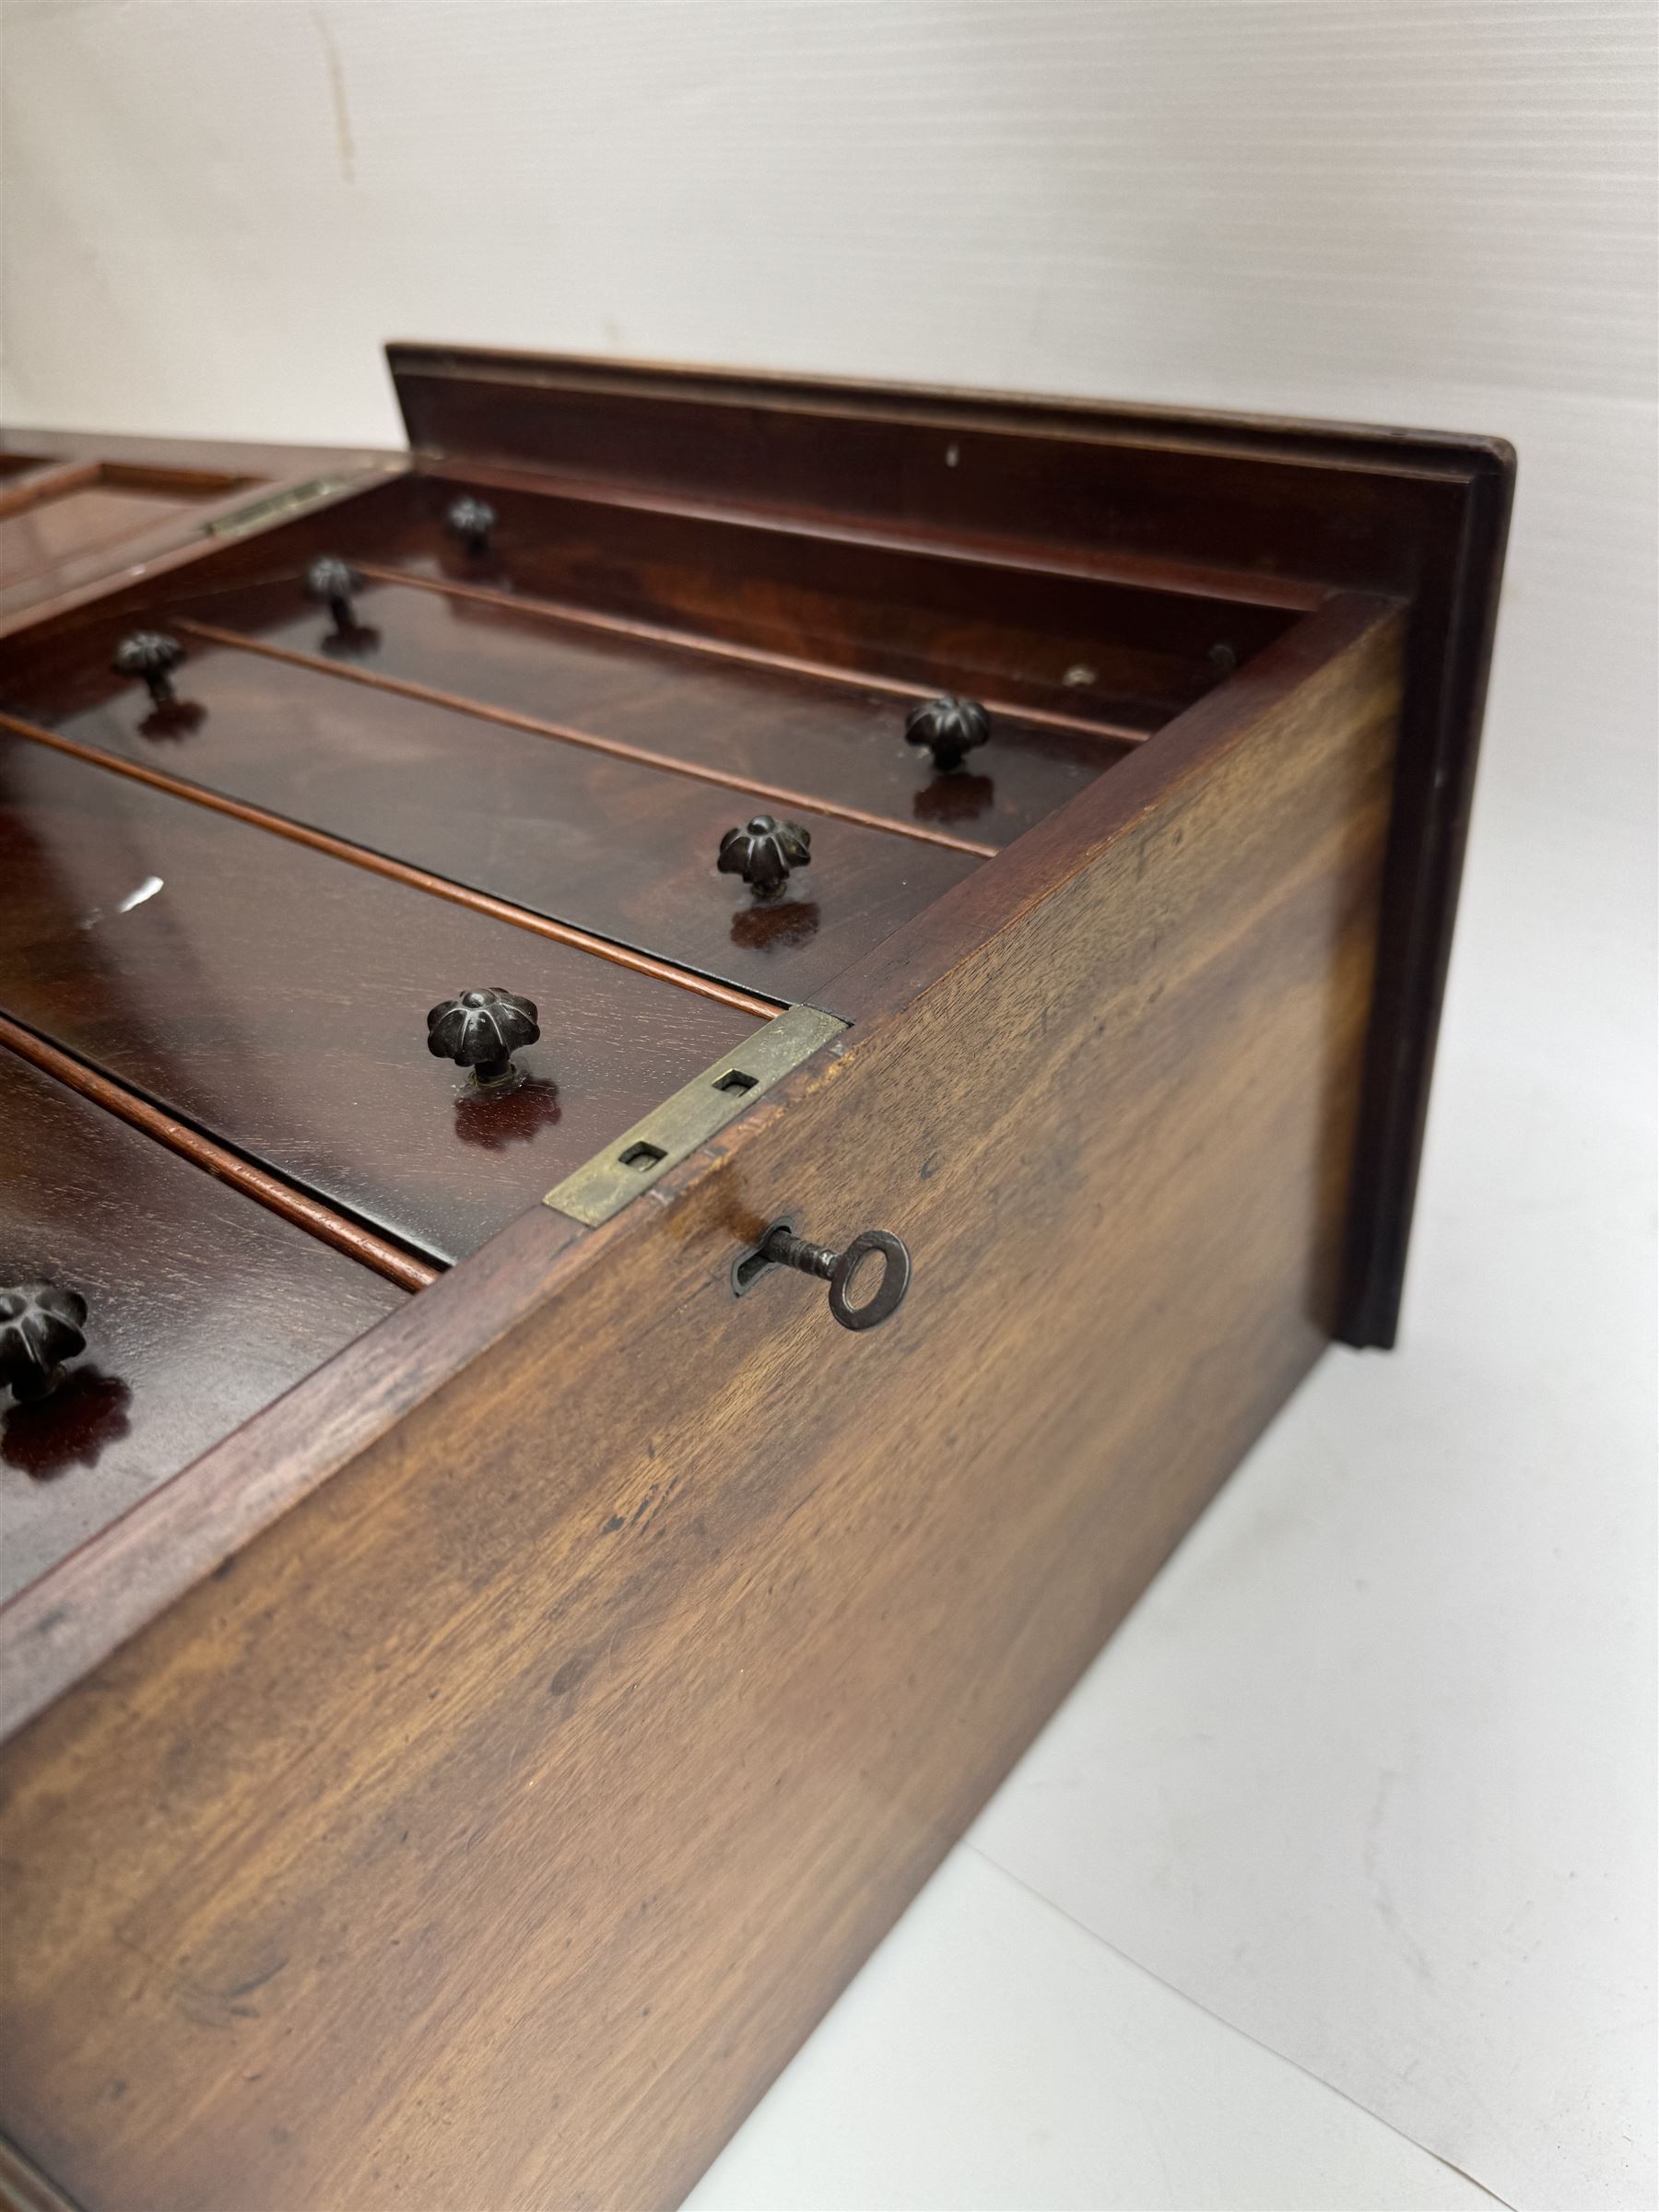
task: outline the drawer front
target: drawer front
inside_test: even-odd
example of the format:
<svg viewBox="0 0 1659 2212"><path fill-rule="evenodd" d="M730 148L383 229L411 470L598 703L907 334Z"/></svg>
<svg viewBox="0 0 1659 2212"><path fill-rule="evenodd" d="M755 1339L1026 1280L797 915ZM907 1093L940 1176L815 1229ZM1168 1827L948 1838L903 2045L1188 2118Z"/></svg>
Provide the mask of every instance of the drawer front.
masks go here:
<svg viewBox="0 0 1659 2212"><path fill-rule="evenodd" d="M405 1300L406 1294L0 1047L0 1286L48 1281L87 1300L86 1346L53 1393L33 1404L0 1403L0 1605Z"/></svg>
<svg viewBox="0 0 1659 2212"><path fill-rule="evenodd" d="M470 1250L758 1027L760 1016L475 912L24 739L0 735L0 1009L231 1146L426 1255L447 1262ZM527 1080L501 1095L481 1094L457 1065L427 1051L427 1013L464 990L495 985L535 1002L543 1035L516 1056Z"/></svg>
<svg viewBox="0 0 1659 2212"><path fill-rule="evenodd" d="M194 717L157 719L137 685L110 694L109 653L90 641L83 682L100 700L78 710L25 697L22 708L81 744L143 762L559 920L782 1001L805 1001L977 865L975 855L798 808L792 811L811 831L811 863L770 903L716 867L722 836L770 802L251 652L197 643L176 681Z"/></svg>
<svg viewBox="0 0 1659 2212"><path fill-rule="evenodd" d="M769 794L776 804L853 809L901 830L1001 847L1066 800L1130 748L1107 732L998 712L962 770L945 771L904 735L907 712L926 693L913 687L877 686L830 671L790 670L708 645L694 648L631 631L627 623L524 608L501 594L467 588L423 589L372 570L356 602L362 634L354 656L358 668L721 775ZM192 603L187 613L202 621L317 658L339 654L327 618L307 604L298 577Z"/></svg>
<svg viewBox="0 0 1659 2212"><path fill-rule="evenodd" d="M447 471L411 477L403 500L425 512L358 542L362 556L414 574L571 602L944 690L967 691L1112 727L1154 728L1214 687L1225 663L1237 665L1285 632L1287 613L1230 589L1225 602L1185 589L1057 568L997 542L940 537L904 546L829 527L808 511L792 518L677 506L593 486L529 490L500 477L478 483ZM486 553L469 551L445 525L448 510L459 494L482 498L500 516Z"/></svg>

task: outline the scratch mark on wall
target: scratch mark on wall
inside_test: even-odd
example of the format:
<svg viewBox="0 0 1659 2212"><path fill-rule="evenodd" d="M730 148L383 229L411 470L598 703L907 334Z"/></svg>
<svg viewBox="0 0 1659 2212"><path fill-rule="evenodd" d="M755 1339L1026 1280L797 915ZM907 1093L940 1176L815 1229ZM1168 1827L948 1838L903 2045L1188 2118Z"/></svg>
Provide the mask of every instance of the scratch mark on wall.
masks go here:
<svg viewBox="0 0 1659 2212"><path fill-rule="evenodd" d="M341 56L323 9L315 6L310 12L324 50L334 112L336 145L343 183L349 187L355 182L355 144L351 124L345 72Z"/></svg>
<svg viewBox="0 0 1659 2212"><path fill-rule="evenodd" d="M1382 1831L1399 1775L1390 1769L1380 1772L1378 1790L1367 1828L1363 1854L1364 1873L1371 1887L1377 1915L1407 1967L1427 1988L1433 1985L1435 1975L1431 1961L1406 1927L1382 1870Z"/></svg>

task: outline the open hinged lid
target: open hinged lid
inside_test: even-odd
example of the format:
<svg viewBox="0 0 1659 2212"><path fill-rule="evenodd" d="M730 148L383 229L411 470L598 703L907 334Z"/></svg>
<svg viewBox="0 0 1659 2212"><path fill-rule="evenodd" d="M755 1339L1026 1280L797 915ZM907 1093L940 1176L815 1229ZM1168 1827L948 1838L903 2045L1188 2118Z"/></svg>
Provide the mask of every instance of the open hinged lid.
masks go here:
<svg viewBox="0 0 1659 2212"><path fill-rule="evenodd" d="M1406 677L1365 1125L1357 1171L1354 1216L1365 1246L1354 1255L1346 1333L1356 1343L1393 1342L1469 809L1515 468L1513 451L1498 439L399 343L386 349L417 459L512 472L631 509L782 522L816 538L975 549L1040 575L1078 575L1259 606L1310 606L1325 594L1356 590L1399 599L1410 607Z"/></svg>

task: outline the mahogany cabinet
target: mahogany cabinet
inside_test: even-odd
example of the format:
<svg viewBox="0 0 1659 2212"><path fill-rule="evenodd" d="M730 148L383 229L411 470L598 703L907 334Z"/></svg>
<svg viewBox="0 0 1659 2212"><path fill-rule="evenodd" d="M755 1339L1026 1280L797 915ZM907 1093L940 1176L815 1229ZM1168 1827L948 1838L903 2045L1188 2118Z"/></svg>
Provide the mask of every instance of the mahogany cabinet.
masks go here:
<svg viewBox="0 0 1659 2212"><path fill-rule="evenodd" d="M1488 441L400 346L390 352L412 443L407 463L59 596L0 639L0 1355L14 1394L0 1426L0 2201L131 2212L672 2206L934 1867L1326 1342L1393 1343L1496 602L1513 457Z"/></svg>

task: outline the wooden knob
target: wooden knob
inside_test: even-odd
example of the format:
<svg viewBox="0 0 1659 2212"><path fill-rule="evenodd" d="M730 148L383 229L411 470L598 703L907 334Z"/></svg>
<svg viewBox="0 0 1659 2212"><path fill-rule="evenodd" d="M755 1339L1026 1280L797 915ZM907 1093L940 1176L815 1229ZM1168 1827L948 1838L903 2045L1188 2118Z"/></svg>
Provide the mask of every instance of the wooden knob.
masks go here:
<svg viewBox="0 0 1659 2212"><path fill-rule="evenodd" d="M338 634L352 637L358 629L352 603L354 594L361 588L362 577L343 559L335 556L321 556L311 563L305 577L305 594L312 601L328 606Z"/></svg>
<svg viewBox="0 0 1659 2212"><path fill-rule="evenodd" d="M907 1293L912 1270L909 1252L900 1239L884 1230L865 1230L853 1237L841 1253L817 1246L794 1235L786 1224L770 1230L757 1254L762 1265L786 1267L828 1280L830 1312L841 1326L858 1333L878 1326L897 1312ZM872 1259L881 1261L880 1278L873 1293L860 1303L853 1304L850 1294L855 1278Z"/></svg>
<svg viewBox="0 0 1659 2212"><path fill-rule="evenodd" d="M497 522L497 511L487 501L468 494L455 499L447 511L446 526L450 534L462 541L469 554L479 557L488 551L490 535Z"/></svg>
<svg viewBox="0 0 1659 2212"><path fill-rule="evenodd" d="M743 825L728 830L721 840L717 863L719 872L739 874L760 900L774 898L781 892L794 868L810 864L810 833L796 824L781 823L769 815L757 815Z"/></svg>
<svg viewBox="0 0 1659 2212"><path fill-rule="evenodd" d="M984 707L975 700L953 696L943 696L913 706L905 718L905 735L908 743L929 749L936 769L947 771L960 768L968 752L984 745L990 735L990 718Z"/></svg>
<svg viewBox="0 0 1659 2212"><path fill-rule="evenodd" d="M512 1061L512 1052L535 1042L540 1035L535 1004L496 986L467 991L431 1008L427 1018L429 1052L471 1070L475 1083L481 1087L496 1086L518 1073Z"/></svg>
<svg viewBox="0 0 1659 2212"><path fill-rule="evenodd" d="M0 1289L0 1385L8 1385L17 1403L29 1403L46 1396L62 1381L62 1364L85 1349L86 1300L77 1294L48 1283L35 1282Z"/></svg>
<svg viewBox="0 0 1659 2212"><path fill-rule="evenodd" d="M122 677L142 679L157 707L173 702L175 695L171 674L185 659L184 650L176 639L163 632L143 630L132 633L121 641L113 658L112 668Z"/></svg>

